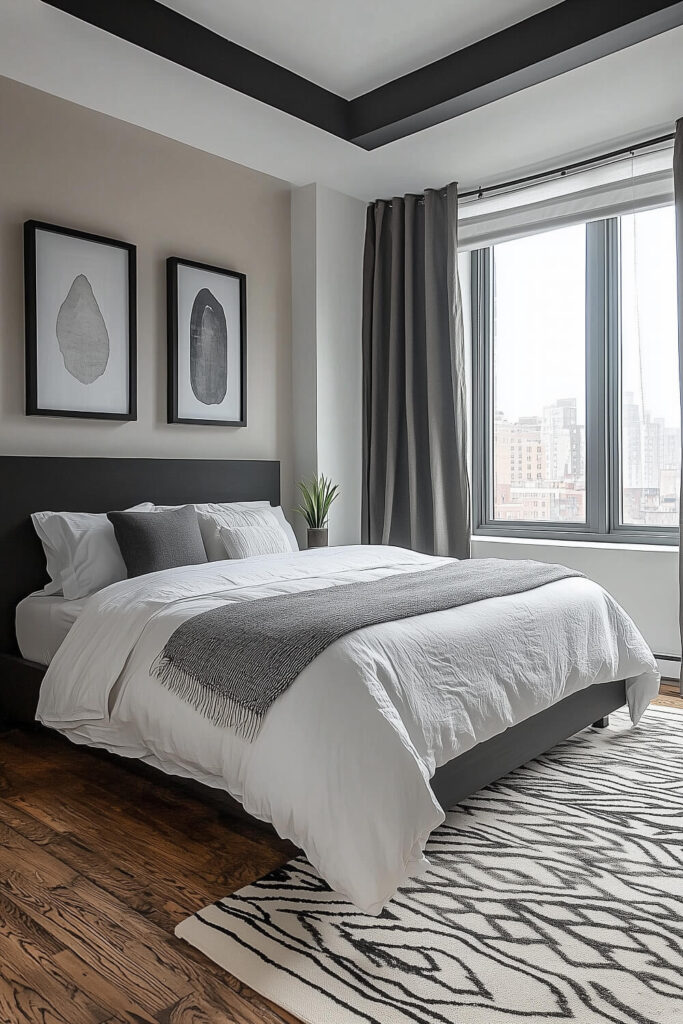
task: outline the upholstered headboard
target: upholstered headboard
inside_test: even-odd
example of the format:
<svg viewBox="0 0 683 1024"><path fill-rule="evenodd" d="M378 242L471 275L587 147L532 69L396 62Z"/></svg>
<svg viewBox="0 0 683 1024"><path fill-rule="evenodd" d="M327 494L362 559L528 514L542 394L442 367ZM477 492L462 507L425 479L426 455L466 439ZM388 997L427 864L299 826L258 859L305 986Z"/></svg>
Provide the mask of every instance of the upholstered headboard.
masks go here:
<svg viewBox="0 0 683 1024"><path fill-rule="evenodd" d="M169 505L215 501L268 500L275 505L280 503L280 466L278 461L247 461L6 456L0 456L0 652L17 653L14 625L15 605L27 594L42 587L47 580L43 552L30 520L30 513L41 510L101 512L125 508L145 500Z"/></svg>

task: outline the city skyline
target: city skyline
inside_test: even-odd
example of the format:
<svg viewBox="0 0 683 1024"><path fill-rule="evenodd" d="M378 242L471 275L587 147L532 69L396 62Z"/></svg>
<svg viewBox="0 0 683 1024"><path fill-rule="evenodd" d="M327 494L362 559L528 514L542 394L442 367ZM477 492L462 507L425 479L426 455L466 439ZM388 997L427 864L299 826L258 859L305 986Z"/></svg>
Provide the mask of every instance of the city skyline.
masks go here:
<svg viewBox="0 0 683 1024"><path fill-rule="evenodd" d="M495 427L494 505L496 518L503 520L585 522L585 408L589 368L586 361L586 225L575 225L498 244L494 248L493 354ZM625 525L678 526L680 463L680 417L676 285L675 219L673 205L619 218L619 367L609 366L620 380L622 469L621 520Z"/></svg>
<svg viewBox="0 0 683 1024"><path fill-rule="evenodd" d="M579 420L579 403L576 397L563 397L543 406L541 412L510 419L499 409L494 415L494 515L497 520L511 521L586 522L585 451L585 425ZM622 396L622 522L627 525L660 526L677 526L680 482L680 425L672 426L639 403L631 391Z"/></svg>

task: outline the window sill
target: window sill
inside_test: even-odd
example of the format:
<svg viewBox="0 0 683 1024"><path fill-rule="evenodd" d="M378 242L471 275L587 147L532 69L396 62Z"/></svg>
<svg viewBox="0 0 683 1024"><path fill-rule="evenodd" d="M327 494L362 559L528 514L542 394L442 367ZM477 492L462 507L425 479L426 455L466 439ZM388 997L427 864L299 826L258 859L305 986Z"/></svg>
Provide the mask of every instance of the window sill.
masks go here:
<svg viewBox="0 0 683 1024"><path fill-rule="evenodd" d="M478 543L506 544L566 548L579 548L620 551L626 550L655 553L677 554L679 550L679 545L663 544L654 542L648 543L640 543L623 541L617 542L607 540L581 539L533 538L524 537L513 535L495 535L473 532L472 539Z"/></svg>

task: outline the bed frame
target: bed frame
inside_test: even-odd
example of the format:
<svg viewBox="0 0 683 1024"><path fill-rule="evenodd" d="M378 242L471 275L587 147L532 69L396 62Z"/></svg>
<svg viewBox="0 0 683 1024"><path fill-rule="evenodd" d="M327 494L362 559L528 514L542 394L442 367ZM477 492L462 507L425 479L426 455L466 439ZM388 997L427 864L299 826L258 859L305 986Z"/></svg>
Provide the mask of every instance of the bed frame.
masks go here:
<svg viewBox="0 0 683 1024"><path fill-rule="evenodd" d="M33 511L45 510L101 512L128 507L145 500L163 504L264 499L280 504L280 466L275 461L249 461L0 456L0 481L2 489L0 504L0 722L6 725L34 725L38 695L45 667L22 659L17 648L14 626L15 605L27 594L42 587L47 581L43 551L29 519ZM431 783L435 795L445 809L588 726L606 727L610 713L625 704L625 683L620 681L594 686L570 696L550 708L465 753L438 769Z"/></svg>

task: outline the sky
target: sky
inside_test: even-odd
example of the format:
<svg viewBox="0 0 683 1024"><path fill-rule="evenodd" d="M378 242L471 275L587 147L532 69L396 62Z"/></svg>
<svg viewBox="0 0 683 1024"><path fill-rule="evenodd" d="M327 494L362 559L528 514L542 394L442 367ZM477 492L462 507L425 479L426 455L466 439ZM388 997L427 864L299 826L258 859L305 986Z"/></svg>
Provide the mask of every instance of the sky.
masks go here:
<svg viewBox="0 0 683 1024"><path fill-rule="evenodd" d="M623 392L633 392L636 402L657 416L663 416L670 427L680 423L678 376L676 286L675 218L673 206L622 218L622 360Z"/></svg>
<svg viewBox="0 0 683 1024"><path fill-rule="evenodd" d="M495 408L510 419L541 414L543 407L561 398L577 398L578 421L585 424L585 225L578 225L501 244L495 247ZM663 416L670 426L679 424L677 341L675 231L673 206L622 218L622 300L623 390L633 392L655 416Z"/></svg>

